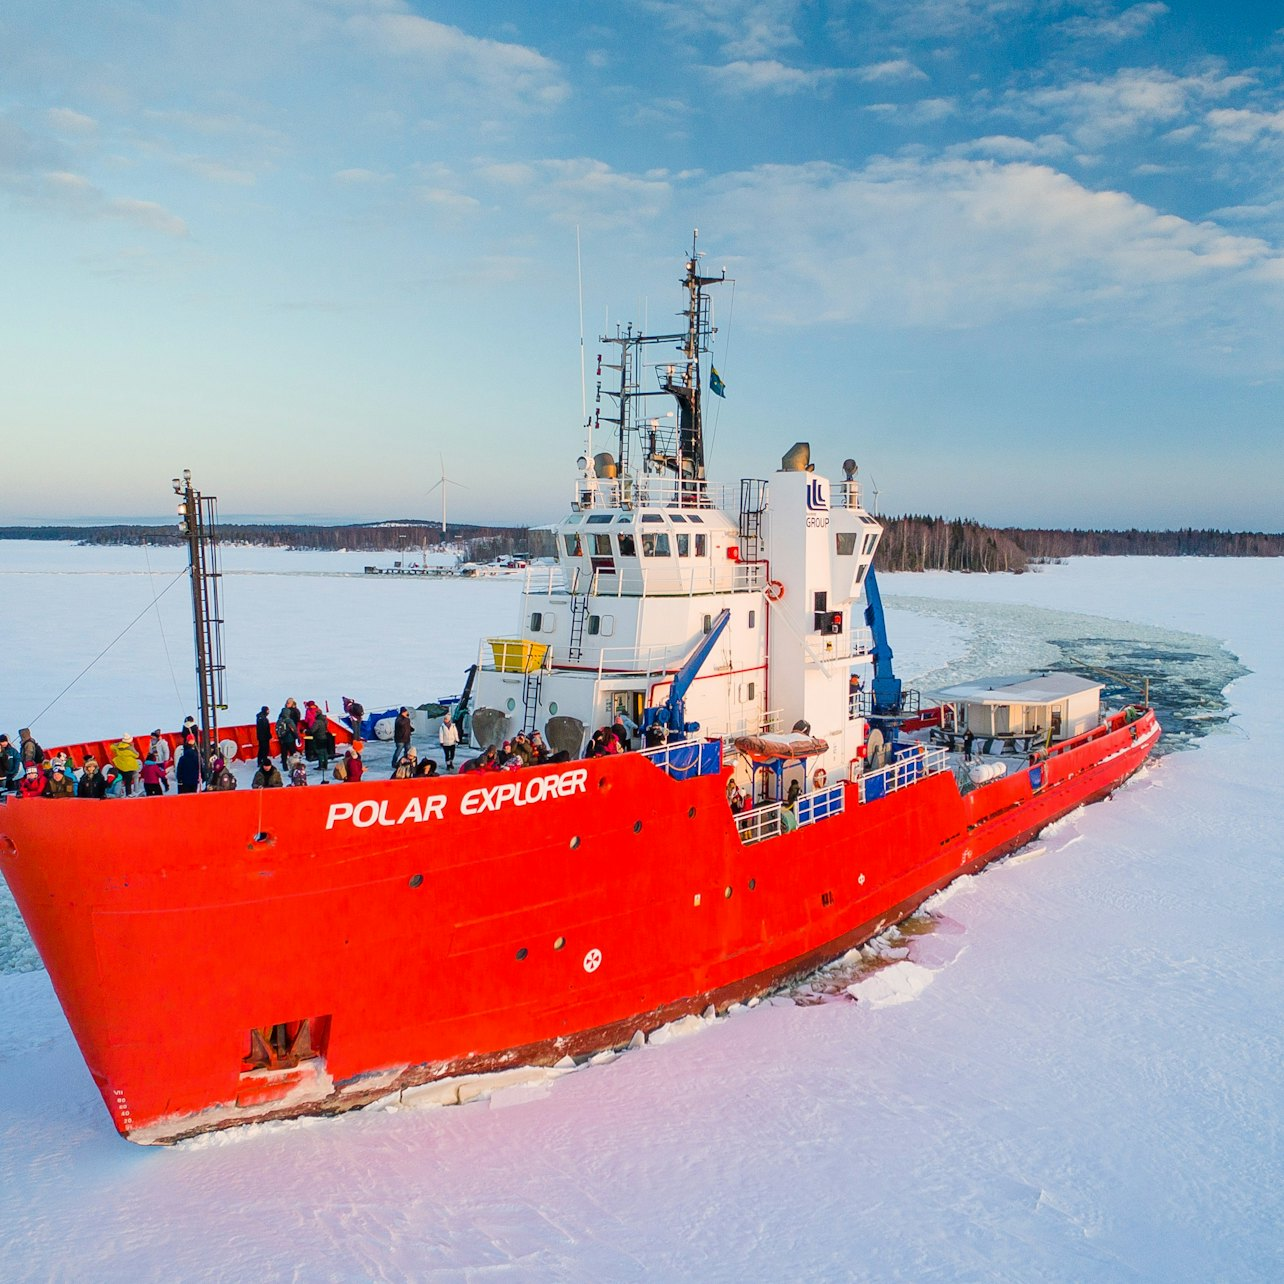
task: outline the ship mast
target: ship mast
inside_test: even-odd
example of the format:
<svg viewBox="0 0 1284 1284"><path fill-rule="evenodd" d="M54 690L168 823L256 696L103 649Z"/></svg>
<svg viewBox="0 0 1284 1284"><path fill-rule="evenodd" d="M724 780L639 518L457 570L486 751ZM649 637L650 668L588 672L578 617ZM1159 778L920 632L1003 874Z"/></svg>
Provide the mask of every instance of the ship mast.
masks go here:
<svg viewBox="0 0 1284 1284"><path fill-rule="evenodd" d="M679 504L703 503L706 462L703 442L701 356L709 351L712 334L710 301L704 287L726 281L725 269L719 276L701 276L696 245L697 232L693 232L692 246L681 283L687 293L687 305L680 314L687 320L684 333L646 335L630 327L614 336L602 336L601 341L619 346L619 363L598 360L597 405L594 427L600 429L603 423L617 426L620 472L628 472L630 437L636 432L641 448L642 472L675 477ZM674 343L682 359L658 366L659 390L643 391L640 386L643 344ZM676 428L662 427L659 418L648 418L643 408L645 397L671 396L676 403ZM601 379L603 368L619 372L618 390L603 389ZM602 415L600 407L603 392L617 402L618 415Z"/></svg>
<svg viewBox="0 0 1284 1284"><path fill-rule="evenodd" d="M198 696L200 712L198 748L203 762L208 762L218 742L218 712L227 708L224 687L223 643L216 510L217 498L202 496L193 486L190 470L184 470L182 477L173 479L173 489L178 498L179 530L188 543Z"/></svg>

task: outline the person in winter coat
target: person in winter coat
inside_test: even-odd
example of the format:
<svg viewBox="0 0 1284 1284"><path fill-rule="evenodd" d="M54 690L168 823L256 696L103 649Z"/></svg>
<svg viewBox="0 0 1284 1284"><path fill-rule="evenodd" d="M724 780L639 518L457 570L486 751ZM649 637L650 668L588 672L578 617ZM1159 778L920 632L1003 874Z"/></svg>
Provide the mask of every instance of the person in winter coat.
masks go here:
<svg viewBox="0 0 1284 1284"><path fill-rule="evenodd" d="M44 752L40 745L34 739L29 728L21 728L19 732L20 756L23 769L32 764L39 766L44 762Z"/></svg>
<svg viewBox="0 0 1284 1284"><path fill-rule="evenodd" d="M201 776L200 758L193 739L187 737L177 759L175 771L177 786L177 793L181 794L198 792Z"/></svg>
<svg viewBox="0 0 1284 1284"><path fill-rule="evenodd" d="M158 762L154 753L150 751L140 770L140 775L145 795L150 796L158 796L168 790L168 779L164 765Z"/></svg>
<svg viewBox="0 0 1284 1284"><path fill-rule="evenodd" d="M19 787L19 796L25 798L42 797L47 781L41 767L33 763L25 768L23 778Z"/></svg>
<svg viewBox="0 0 1284 1284"><path fill-rule="evenodd" d="M220 755L215 755L212 760L207 789L214 791L227 791L236 790L237 782L234 775L227 766L224 758Z"/></svg>
<svg viewBox="0 0 1284 1284"><path fill-rule="evenodd" d="M418 766L417 751L411 745L399 762L393 767L390 779L411 779L416 775Z"/></svg>
<svg viewBox="0 0 1284 1284"><path fill-rule="evenodd" d="M109 747L112 763L120 774L126 795L132 795L136 773L141 769L142 763L130 737L124 736Z"/></svg>
<svg viewBox="0 0 1284 1284"><path fill-rule="evenodd" d="M154 756L155 760L167 772L172 759L172 752L169 744L162 734L161 730L157 728L152 732L148 751L149 755Z"/></svg>
<svg viewBox="0 0 1284 1284"><path fill-rule="evenodd" d="M105 781L95 759L87 758L84 765L83 771L77 786L77 796L83 798L95 798L100 799L105 796Z"/></svg>
<svg viewBox="0 0 1284 1284"><path fill-rule="evenodd" d="M267 788L283 788L283 781L281 773L269 756L261 756L259 762L258 768L252 781L252 788L256 789Z"/></svg>
<svg viewBox="0 0 1284 1284"><path fill-rule="evenodd" d="M271 756L271 744L273 732L273 726L269 711L269 707L265 705L261 707L256 719L257 756L260 761Z"/></svg>
<svg viewBox="0 0 1284 1284"><path fill-rule="evenodd" d="M413 733L413 722L406 706L402 706L394 722L392 767L395 769L406 753L410 745Z"/></svg>
<svg viewBox="0 0 1284 1284"><path fill-rule="evenodd" d="M438 737L443 752L446 770L453 770L456 750L460 742L460 736L458 726L452 719L451 712L447 712L443 718L438 731Z"/></svg>
<svg viewBox="0 0 1284 1284"><path fill-rule="evenodd" d="M17 792L23 774L20 753L11 744L7 734L0 734L0 795L9 792Z"/></svg>
<svg viewBox="0 0 1284 1284"><path fill-rule="evenodd" d="M298 750L300 743L300 730L301 714L294 698L288 698L278 715L275 729L281 753L282 768L289 771L289 758Z"/></svg>
<svg viewBox="0 0 1284 1284"><path fill-rule="evenodd" d="M122 798L126 797L124 785L120 772L113 766L109 765L103 773L103 798Z"/></svg>
<svg viewBox="0 0 1284 1284"><path fill-rule="evenodd" d="M360 739L354 739L342 762L344 771L343 778L347 783L356 783L361 781L364 771L364 765L361 754L365 743Z"/></svg>
<svg viewBox="0 0 1284 1284"><path fill-rule="evenodd" d="M306 787L308 783L308 771L307 764L303 756L296 753L291 761L290 782L291 787Z"/></svg>
<svg viewBox="0 0 1284 1284"><path fill-rule="evenodd" d="M315 758L319 768L323 775L327 770L330 760L333 755L333 738L329 728L328 715L322 710L318 708L312 727L311 735Z"/></svg>
<svg viewBox="0 0 1284 1284"><path fill-rule="evenodd" d="M49 798L71 798L75 796L75 782L68 776L65 766L56 763L52 769L44 788L42 796Z"/></svg>

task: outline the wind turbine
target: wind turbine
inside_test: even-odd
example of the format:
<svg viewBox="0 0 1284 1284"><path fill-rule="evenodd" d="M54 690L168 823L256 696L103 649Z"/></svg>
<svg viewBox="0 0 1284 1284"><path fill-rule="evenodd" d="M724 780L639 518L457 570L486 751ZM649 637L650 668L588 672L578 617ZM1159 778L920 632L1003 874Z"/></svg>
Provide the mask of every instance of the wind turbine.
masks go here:
<svg viewBox="0 0 1284 1284"><path fill-rule="evenodd" d="M439 456L441 463L441 478L426 492L429 496L440 487L442 504L441 525L442 536L445 543L447 528L447 488L452 485L464 489L468 489L465 485L448 478L445 471L444 454Z"/></svg>

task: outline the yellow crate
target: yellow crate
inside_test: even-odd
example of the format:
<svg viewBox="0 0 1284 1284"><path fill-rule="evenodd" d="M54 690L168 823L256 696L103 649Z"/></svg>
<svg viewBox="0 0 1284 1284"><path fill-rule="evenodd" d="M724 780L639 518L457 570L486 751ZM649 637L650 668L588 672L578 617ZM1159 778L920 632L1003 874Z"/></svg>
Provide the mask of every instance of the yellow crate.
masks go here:
<svg viewBox="0 0 1284 1284"><path fill-rule="evenodd" d="M493 651L495 666L498 671L509 673L529 673L541 667L548 651L548 644L522 639L487 639Z"/></svg>

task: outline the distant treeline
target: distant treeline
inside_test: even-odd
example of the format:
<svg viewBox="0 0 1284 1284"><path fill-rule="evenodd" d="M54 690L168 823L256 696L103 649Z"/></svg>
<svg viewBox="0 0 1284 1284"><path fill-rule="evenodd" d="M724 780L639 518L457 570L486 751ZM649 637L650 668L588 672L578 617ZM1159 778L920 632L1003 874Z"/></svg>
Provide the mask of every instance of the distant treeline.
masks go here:
<svg viewBox="0 0 1284 1284"><path fill-rule="evenodd" d="M886 530L876 559L880 571L956 570L974 572L1024 572L1030 564L1074 556L1146 555L1151 556L1284 557L1284 534L1249 533L1209 530L1123 531L992 528L970 520L912 515L878 518ZM360 550L408 557L425 548L430 552L443 543L466 546L471 559L482 561L509 555L549 556L555 551L552 532L522 527L460 525L452 528L444 542L440 528L418 523L332 525L220 524L222 542L308 550ZM184 542L175 526L114 525L96 526L0 527L0 539L62 540L95 545L172 545Z"/></svg>
<svg viewBox="0 0 1284 1284"><path fill-rule="evenodd" d="M970 520L912 515L879 519L885 530L876 562L880 569L891 571L952 570L982 572L1002 571L1021 572L1031 564L1073 556L1127 556L1284 557L1284 534L1244 533L1189 528L1167 531L1050 530L1017 528L990 528Z"/></svg>
<svg viewBox="0 0 1284 1284"><path fill-rule="evenodd" d="M305 550L358 550L410 556L425 549L431 552L443 544L466 545L472 558L482 560L519 553L541 556L553 553L552 533L523 527L486 526L461 524L451 527L444 540L439 526L401 522L329 526L282 524L251 524L219 523L220 542ZM155 526L116 524L99 526L0 527L0 539L68 541L91 545L177 545L186 542L175 525Z"/></svg>

